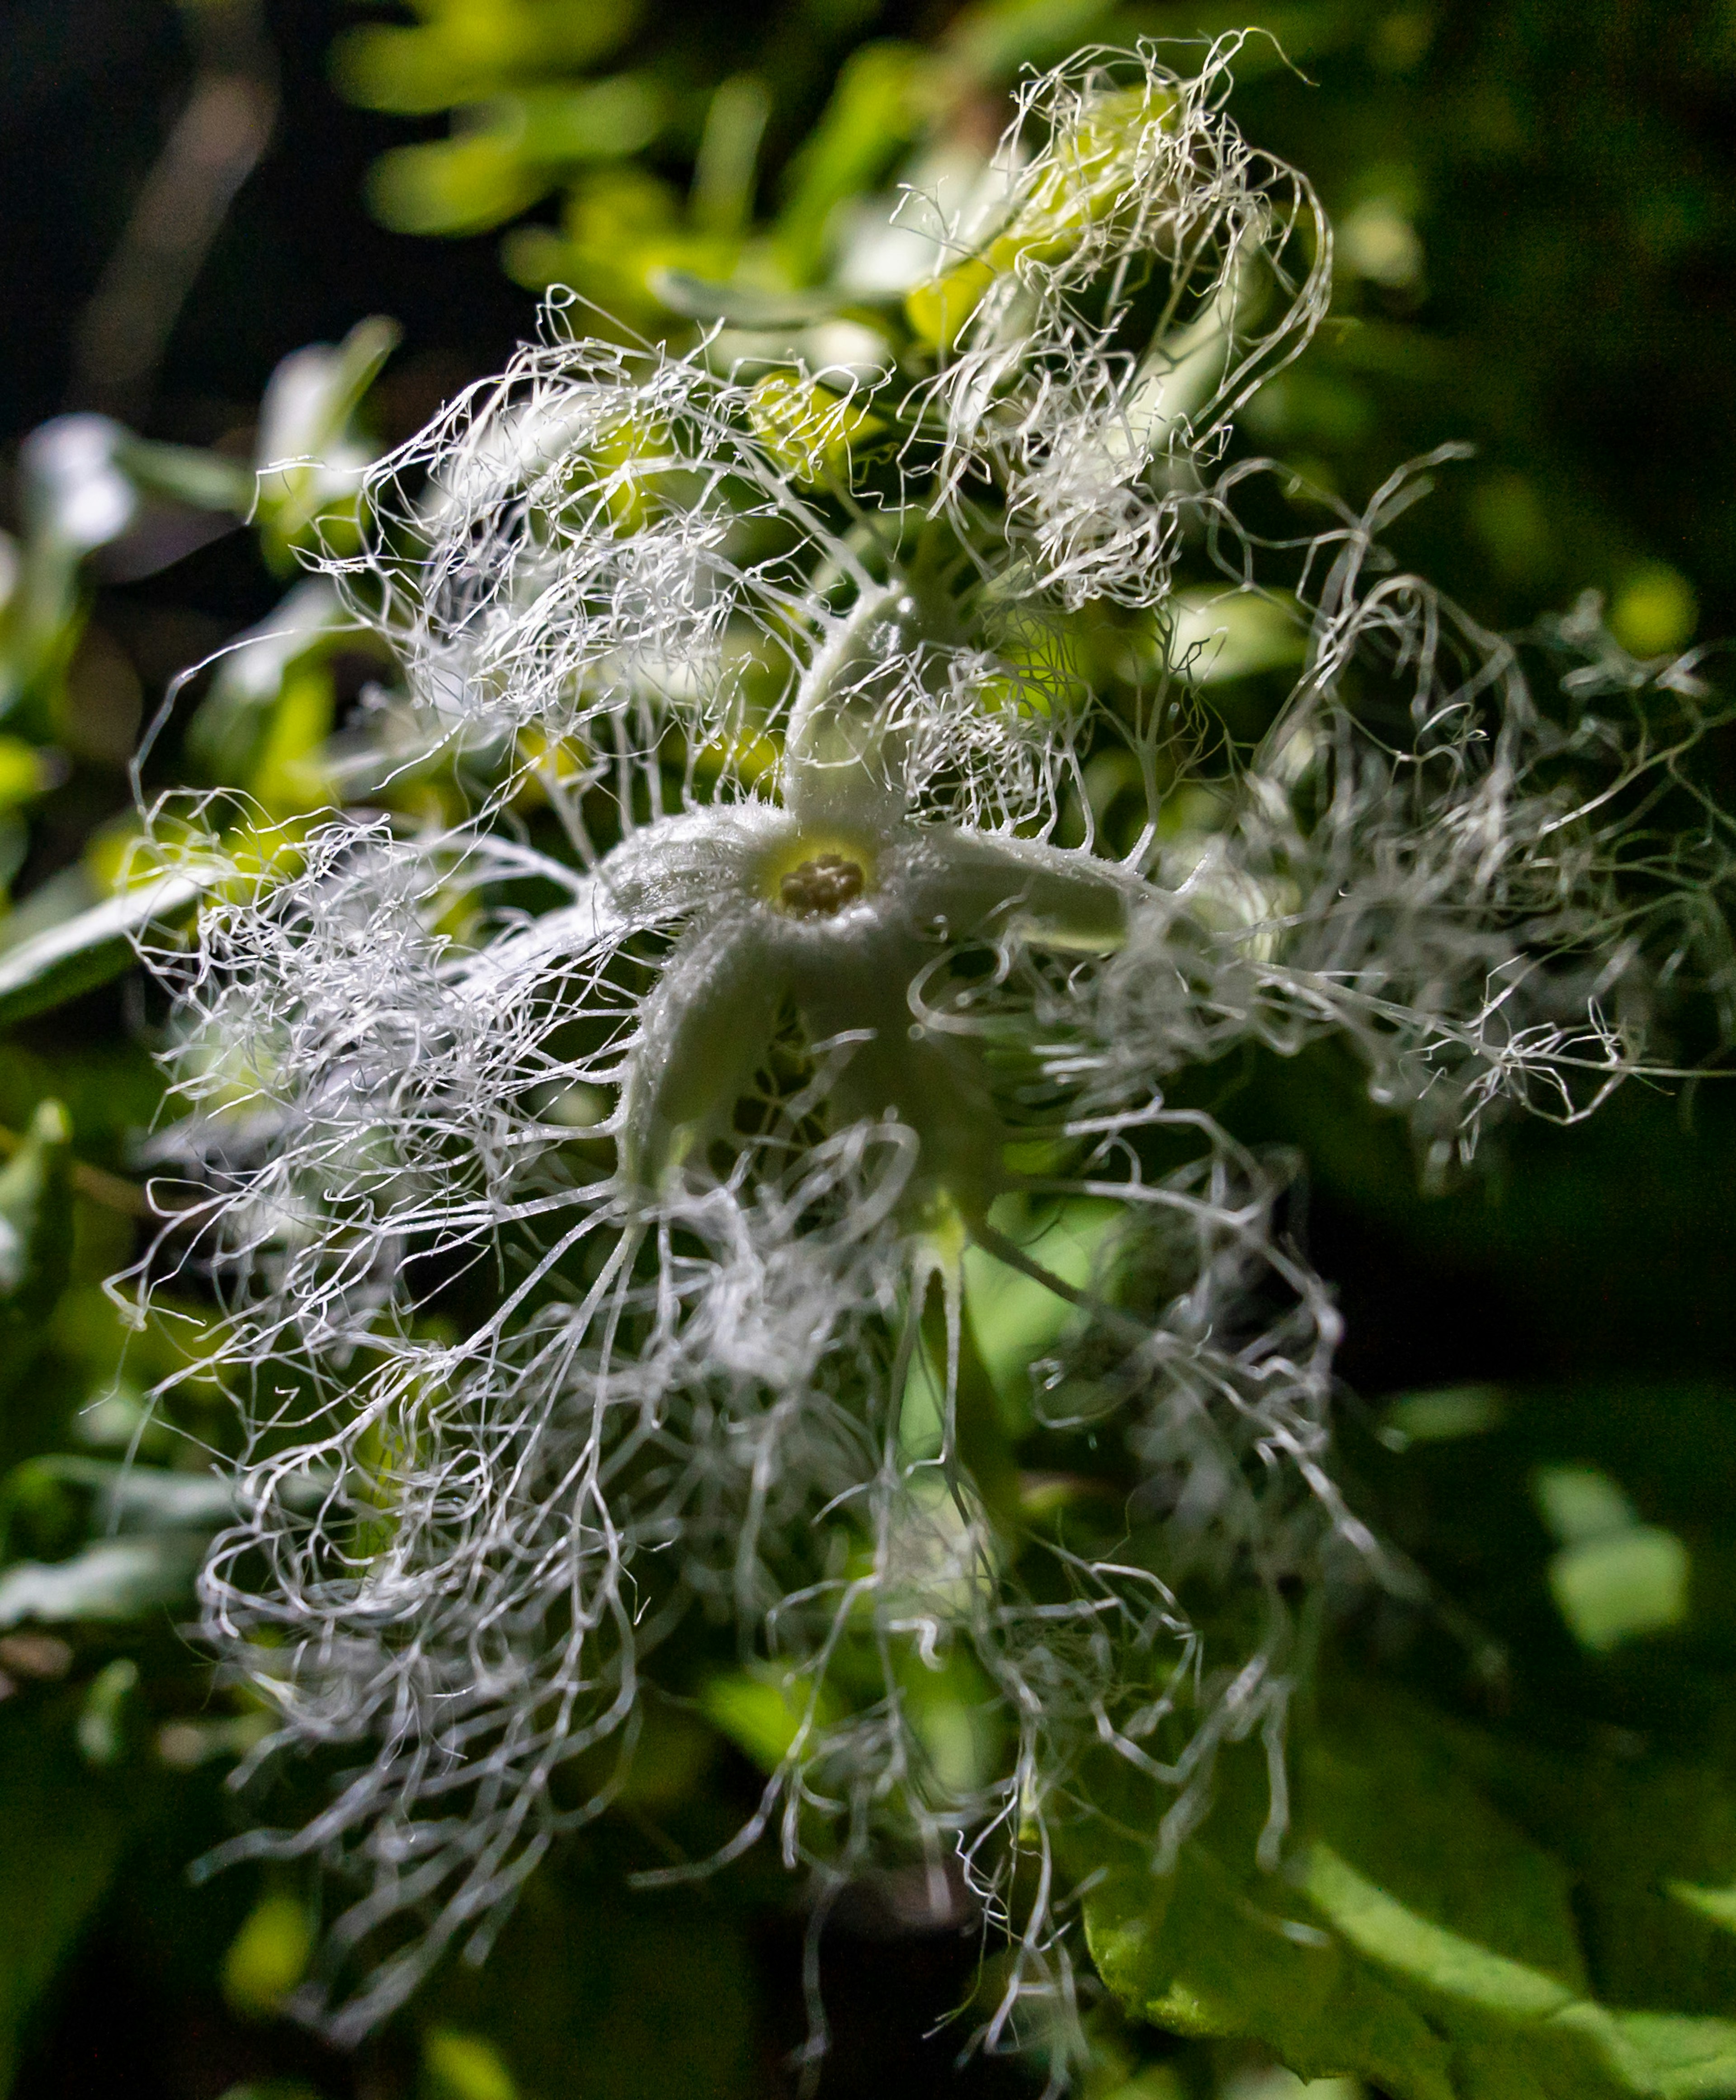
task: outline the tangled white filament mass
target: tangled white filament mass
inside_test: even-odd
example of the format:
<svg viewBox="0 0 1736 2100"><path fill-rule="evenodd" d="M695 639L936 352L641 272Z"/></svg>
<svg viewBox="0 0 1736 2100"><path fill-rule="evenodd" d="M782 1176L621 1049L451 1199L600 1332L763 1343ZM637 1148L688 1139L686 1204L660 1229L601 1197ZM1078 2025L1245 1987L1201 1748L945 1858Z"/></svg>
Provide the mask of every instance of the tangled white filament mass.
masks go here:
<svg viewBox="0 0 1736 2100"><path fill-rule="evenodd" d="M1083 62L1038 84L1008 140L1002 214L908 300L905 343L873 386L572 339L562 321L372 475L366 546L329 566L404 664L406 717L472 787L471 814L437 824L355 807L209 893L195 947L157 956L179 997L181 1121L159 1147L201 1191L157 1259L201 1274L223 1308L215 1357L242 1413L241 1507L202 1578L207 1635L281 1718L273 1744L347 1747L329 1801L302 1830L255 1833L235 1851L318 1855L359 1889L325 1949L325 2018L352 2038L401 2000L454 1940L478 1952L549 1843L608 1807L658 1713L746 1681L784 1715L783 1747L751 1823L830 1886L872 1861L953 1862L1013 1951L991 2034L1071 1991L1054 1846L1089 1811L1093 1761L1110 1759L1150 1790L1154 1872L1207 1812L1218 1746L1259 1735L1274 1778L1265 1857L1283 1841L1283 1715L1296 1660L1295 1597L1372 1545L1333 1485L1327 1423L1337 1315L1283 1227L1290 1162L1253 1154L1174 1096L1177 1077L1240 1047L1342 1039L1443 1160L1504 1099L1578 1113L1637 1063L1660 981L1722 968L1705 901L1725 858L1713 814L1691 866L1646 823L1698 727L1690 672L1646 674L1610 714L1535 701L1511 651L1385 558L1379 537L1415 477L1285 554L1301 669L1257 748L1232 746L1199 699L1177 609L1181 567L1244 601L1261 548L1235 527L1231 416L1323 311L1330 241L1305 183L1250 152L1224 113L1222 55L1185 80L1148 54Z"/></svg>

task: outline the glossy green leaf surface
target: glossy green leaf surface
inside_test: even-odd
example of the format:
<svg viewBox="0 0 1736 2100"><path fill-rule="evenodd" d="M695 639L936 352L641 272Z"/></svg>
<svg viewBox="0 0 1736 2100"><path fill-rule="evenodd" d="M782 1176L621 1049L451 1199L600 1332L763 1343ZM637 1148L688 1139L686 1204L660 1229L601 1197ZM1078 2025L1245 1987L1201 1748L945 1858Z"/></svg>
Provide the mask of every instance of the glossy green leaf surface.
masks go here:
<svg viewBox="0 0 1736 2100"><path fill-rule="evenodd" d="M17 1561L0 1572L0 1629L29 1623L58 1625L133 1621L160 1607L184 1604L191 1599L192 1577L204 1555L204 1539L179 1533L96 1542L64 1562Z"/></svg>
<svg viewBox="0 0 1736 2100"><path fill-rule="evenodd" d="M1186 1849L1173 1875L1157 1877L1123 1860L1086 1899L1087 1934L1101 1974L1128 2010L1179 2033L1258 2040L1302 2076L1357 2074L1405 2100L1570 2100L1570 2096L1712 2096L1736 2093L1736 2020L1654 2005L1598 1996L1581 1936L1575 1868L1500 1811L1454 1737L1420 1708L1384 1693L1360 1696L1303 1744L1297 1833L1288 1870L1266 1876L1250 1868L1261 1776L1234 1762L1208 1835ZM1483 1760L1498 1778L1504 1760L1491 1740Z"/></svg>
<svg viewBox="0 0 1736 2100"><path fill-rule="evenodd" d="M0 1170L0 1332L22 1330L46 1316L66 1282L71 1255L71 1123L62 1105L51 1099L38 1105L29 1128L10 1160Z"/></svg>
<svg viewBox="0 0 1736 2100"><path fill-rule="evenodd" d="M8 1025L53 1008L113 978L134 960L133 937L150 925L171 924L188 914L201 893L201 884L188 876L170 875L128 889L0 954L0 1026Z"/></svg>

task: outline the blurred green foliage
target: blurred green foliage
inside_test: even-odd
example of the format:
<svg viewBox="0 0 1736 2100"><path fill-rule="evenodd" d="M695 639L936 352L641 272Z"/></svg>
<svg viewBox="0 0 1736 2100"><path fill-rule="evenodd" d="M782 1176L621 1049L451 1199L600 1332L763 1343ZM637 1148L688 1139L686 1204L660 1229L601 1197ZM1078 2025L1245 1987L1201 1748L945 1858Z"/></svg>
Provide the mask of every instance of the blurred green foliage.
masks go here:
<svg viewBox="0 0 1736 2100"><path fill-rule="evenodd" d="M166 692L126 642L114 593L242 526L278 606L188 687L148 776L221 792L203 821L281 852L312 810L361 792L410 814L466 792L435 768L369 775L345 718L370 661L325 585L296 578L315 526L333 535L381 438L392 324L362 319L342 343L296 351L267 390L249 452L166 443L86 413L45 424L19 450L11 535L0 541L0 2092L373 2093L454 2100L793 2092L804 2020L794 1890L757 1855L705 1882L628 1894L628 1877L724 1844L788 1739L778 1692L718 1661L699 1707L653 1727L617 1815L541 1873L483 1970L455 1966L359 2062L337 2061L286 2017L319 1926L319 1890L239 1871L192 1890L185 1868L236 1827L223 1781L266 1733L266 1716L210 1679L177 1633L203 1546L232 1511L208 1459L232 1434L219 1392L188 1376L215 1308L192 1301L139 1327L102 1286L146 1246L142 1143L160 1105L130 935L184 924L199 887L142 858L122 769ZM1298 1868L1288 1881L1255 1872L1258 1776L1233 1773L1206 1836L1168 1881L1144 1872L1151 1833L1067 1865L1092 1882L1083 1922L1105 1982L1090 2100L1283 2092L1269 2056L1411 2100L1736 2093L1736 1483L1729 1197L1736 1120L1721 1094L1623 1098L1588 1133L1521 1132L1481 1177L1425 1201L1402 1140L1325 1057L1210 1075L1218 1110L1251 1140L1300 1145L1314 1175L1315 1250L1349 1312L1345 1458L1354 1496L1411 1570L1410 1588L1326 1634L1297 1727ZM905 339L904 294L934 264L898 186L958 207L981 174L1019 71L1087 44L1265 26L1239 62L1243 129L1315 179L1339 229L1334 317L1306 358L1261 396L1248 435L1314 486L1359 502L1401 458L1460 436L1483 447L1405 522L1401 544L1489 621L1516 627L1595 588L1623 646L1649 657L1736 621L1736 434L1727 348L1736 302L1736 199L1721 125L1736 112L1736 16L1706 0L1671 10L1336 0L1235 13L1152 0L1003 0L895 20L866 0L788 0L753 17L620 0L420 0L403 15L343 24L329 60L343 95L423 126L375 163L370 208L407 236L492 232L515 283L569 285L621 330L847 368ZM828 1939L821 1974L839 2031L821 2093L943 2090L968 2019L925 2051L920 2032L994 1980L955 1926L901 1927L891 1888ZM77 2084L77 2028L100 2009L110 1967L204 2044L201 2067ZM992 1382L1009 1392L1046 1337L1009 1303L983 1350ZM934 1736L971 1755L974 1688L935 1685ZM961 2092L1037 2091L1043 2036L1024 2062L961 2073ZM330 1775L272 1775L262 1813L298 1820ZM1218 669L1227 719L1265 667L1256 634Z"/></svg>

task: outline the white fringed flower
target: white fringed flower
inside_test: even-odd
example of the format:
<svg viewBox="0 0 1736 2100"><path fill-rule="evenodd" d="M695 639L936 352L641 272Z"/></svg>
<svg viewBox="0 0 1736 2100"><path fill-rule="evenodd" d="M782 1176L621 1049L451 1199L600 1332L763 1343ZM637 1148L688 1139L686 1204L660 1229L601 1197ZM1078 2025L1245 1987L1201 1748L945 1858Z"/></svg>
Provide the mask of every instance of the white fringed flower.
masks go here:
<svg viewBox="0 0 1736 2100"><path fill-rule="evenodd" d="M1658 666L1620 687L1630 719L1537 705L1510 651L1385 560L1378 534L1415 489L1403 476L1290 560L1308 659L1260 748L1230 752L1166 651L1170 572L1183 547L1243 581L1261 550L1235 528L1235 469L1212 479L1235 404L1299 344L1320 307L1324 228L1292 293L1285 257L1314 205L1300 179L1254 161L1221 112L1221 52L1199 82L1098 64L1040 83L1023 112L1048 126L1000 227L926 292L934 374L885 411L879 482L831 439L781 463L803 374L775 398L682 360L549 336L375 475L365 551L333 562L354 608L400 651L414 706L495 756L473 818L433 832L363 813L317 826L264 876L212 889L195 950L156 958L182 996L183 1121L161 1144L208 1199L169 1246L220 1295L219 1369L241 1408L240 1524L217 1545L202 1582L208 1637L282 1716L273 1745L366 1745L313 1821L230 1849L317 1855L363 1885L334 1930L308 2010L352 2037L402 1999L449 1943L484 1952L505 1906L556 1836L609 1807L665 1693L706 1706L723 1679L774 1701L788 1743L749 1824L830 1887L876 1856L956 1857L1014 1952L996 2036L1027 1996L1071 2003L1054 1851L1102 1755L1147 1789L1155 1872L1208 1810L1217 1749L1257 1734L1274 1773L1267 1863L1284 1838L1283 1721L1299 1657L1293 1595L1377 1552L1334 1484L1327 1423L1337 1314L1284 1228L1293 1162L1252 1154L1170 1092L1176 1075L1244 1045L1345 1040L1438 1160L1506 1097L1581 1108L1634 1067L1658 978L1729 972L1712 892L1729 852L1711 812L1698 858L1656 851L1645 824L1698 726L1688 669ZM1126 617L1134 670L1091 682L1065 670L1070 615L1087 602Z"/></svg>

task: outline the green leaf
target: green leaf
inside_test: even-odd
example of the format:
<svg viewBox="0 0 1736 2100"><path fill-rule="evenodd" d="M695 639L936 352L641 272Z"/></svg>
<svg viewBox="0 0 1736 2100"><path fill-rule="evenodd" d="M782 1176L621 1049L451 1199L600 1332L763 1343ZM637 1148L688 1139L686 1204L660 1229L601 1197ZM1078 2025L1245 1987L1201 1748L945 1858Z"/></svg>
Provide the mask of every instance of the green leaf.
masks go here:
<svg viewBox="0 0 1736 2100"><path fill-rule="evenodd" d="M1673 1881L1668 1885L1670 1896L1732 1932L1736 1934L1736 1882L1725 1887L1706 1888L1683 1881Z"/></svg>
<svg viewBox="0 0 1736 2100"><path fill-rule="evenodd" d="M24 739L0 735L0 813L9 813L30 801L53 785L55 777L51 756Z"/></svg>
<svg viewBox="0 0 1736 2100"><path fill-rule="evenodd" d="M1129 2010L1179 2032L1260 2041L1302 2075L1359 2074L1405 2100L1588 2100L1736 2093L1736 2022L1625 2001L1619 2011L1594 1997L1576 1927L1572 1869L1494 1807L1457 1738L1423 1709L1390 1695L1362 1692L1305 1746L1300 1771L1303 1833L1291 1877L1261 1877L1251 1868L1262 1788L1257 1762L1237 1751L1226 1759L1222 1799L1204 1835L1189 1844L1173 1875L1158 1877L1124 1854L1085 1899L1087 1938L1104 1979Z"/></svg>
<svg viewBox="0 0 1736 2100"><path fill-rule="evenodd" d="M22 1142L0 1174L0 1399L15 1392L40 1353L51 1316L68 1281L73 1255L73 1198L70 1120L60 1102L49 1098L38 1103ZM15 1432L15 1418L8 1420L7 1443Z"/></svg>
<svg viewBox="0 0 1736 2100"><path fill-rule="evenodd" d="M401 337L397 324L386 316L373 315L355 324L339 345L310 344L282 359L274 370L262 402L256 437L254 517L268 564L278 569L294 568L315 527L327 553L353 532L361 476L373 450L351 426L364 396Z"/></svg>
<svg viewBox="0 0 1736 2100"><path fill-rule="evenodd" d="M1376 1529L1395 1539L1476 1628L1485 1646L1514 1658L1513 1684L1531 1717L1549 1711L1572 1742L1587 1725L1625 1731L1635 1755L1668 1745L1677 1758L1721 1758L1736 1678L1736 1548L1728 1517L1736 1491L1736 1449L1729 1433L1735 1399L1727 1387L1685 1381L1666 1385L1586 1379L1552 1388L1506 1390L1473 1435L1411 1435L1419 1405L1433 1415L1451 1413L1452 1395L1413 1396L1390 1411L1374 1437L1347 1423L1344 1446ZM1419 1687L1443 1671L1448 1684L1461 1676L1465 1660L1439 1627L1422 1627L1402 1668Z"/></svg>
<svg viewBox="0 0 1736 2100"><path fill-rule="evenodd" d="M554 185L554 174L527 160L515 136L484 132L387 149L372 164L366 183L367 201L374 217L390 230L402 233L464 236L501 225L537 202Z"/></svg>
<svg viewBox="0 0 1736 2100"><path fill-rule="evenodd" d="M1001 1405L1006 1425L1015 1432L1028 1428L1032 1416L1031 1367L1080 1317L1076 1305L1039 1281L1005 1264L991 1252L973 1244L964 1255L966 1312L977 1349ZM992 1220L1043 1268L1076 1291L1090 1287L1098 1276L1119 1212L1110 1203L1081 1198L1055 1207L1045 1220L1035 1211L1003 1198Z"/></svg>
<svg viewBox="0 0 1736 2100"><path fill-rule="evenodd" d="M173 1471L152 1465L117 1462L55 1452L28 1460L12 1470L0 1492L0 1511L28 1524L34 1519L64 1530L70 1524L94 1533L140 1533L188 1530L210 1533L232 1520L236 1512L233 1485L214 1474ZM322 1490L310 1482L307 1491L316 1497Z"/></svg>
<svg viewBox="0 0 1736 2100"><path fill-rule="evenodd" d="M196 509L246 516L254 495L254 476L236 461L204 449L143 440L126 432L117 446L116 457L135 484L146 493Z"/></svg>
<svg viewBox="0 0 1736 2100"><path fill-rule="evenodd" d="M1380 1433L1387 1449L1402 1452L1414 1444L1457 1440L1487 1432L1500 1427L1506 1416L1502 1395L1495 1388L1479 1385L1434 1388L1403 1396L1388 1407Z"/></svg>
<svg viewBox="0 0 1736 2100"><path fill-rule="evenodd" d="M1640 1521L1631 1502L1619 1485L1598 1467L1582 1463L1542 1467L1533 1477L1533 1492L1547 1527L1564 1546L1606 1538L1633 1529Z"/></svg>
<svg viewBox="0 0 1736 2100"><path fill-rule="evenodd" d="M1404 2100L1456 2100L1447 2045L1416 2010L1334 1936L1323 1931L1307 1901L1275 1880L1256 1885L1228 1864L1236 1850L1196 1839L1186 1846L1173 1873L1159 1877L1129 1861L1113 1868L1088 1894L1084 1907L1088 1947L1103 1981L1129 2012L1180 2035L1257 2042L1305 2078L1353 2072L1369 2076ZM1239 1836L1252 1843L1252 1832L1239 1815Z"/></svg>
<svg viewBox="0 0 1736 2100"><path fill-rule="evenodd" d="M303 663L288 673L265 725L253 768L245 783L251 794L271 818L282 819L331 805L339 796L324 753L335 719L336 693L330 670L318 663Z"/></svg>
<svg viewBox="0 0 1736 2100"><path fill-rule="evenodd" d="M1577 1913L1595 1953L1598 1995L1608 2004L1669 2008L1681 2014L1722 2014L1736 2003L1736 1933L1717 1915L1719 1895L1736 1882L1736 1784L1715 1765L1657 1754L1636 1755L1632 1742L1621 1736L1571 1757L1557 1744L1531 1745L1470 1729L1457 1729L1454 1739L1464 1767L1495 1806L1557 1855L1575 1878Z"/></svg>
<svg viewBox="0 0 1736 2100"><path fill-rule="evenodd" d="M172 874L130 888L0 954L0 1027L54 1008L119 975L134 960L133 937L151 924L170 925L189 914L205 885L192 875Z"/></svg>
<svg viewBox="0 0 1736 2100"><path fill-rule="evenodd" d="M711 96L695 167L690 206L694 223L705 234L733 240L744 233L752 217L760 149L772 109L772 95L765 81L755 74L737 74L721 82Z"/></svg>
<svg viewBox="0 0 1736 2100"><path fill-rule="evenodd" d="M181 1533L100 1542L63 1562L21 1561L0 1572L0 1630L29 1621L62 1625L81 1621L124 1622L141 1617L157 1607L178 1604L190 1596L192 1578L204 1555L205 1540L201 1534Z"/></svg>
<svg viewBox="0 0 1736 2100"><path fill-rule="evenodd" d="M1522 2016L1554 2010L1584 1993L1588 1983L1574 1925L1567 1872L1490 1807L1424 1710L1392 1699L1363 1698L1310 1748L1305 1766L1307 1803L1316 1833L1305 1886L1348 1941L1398 1972L1447 1993Z"/></svg>
<svg viewBox="0 0 1736 2100"><path fill-rule="evenodd" d="M334 43L334 72L340 92L364 106L406 114L424 114L480 99L510 81L583 67L608 54L629 35L643 11L638 0L587 0L584 7L536 0L453 0L455 4L419 11L433 18L416 27L360 27L342 33Z"/></svg>
<svg viewBox="0 0 1736 2100"><path fill-rule="evenodd" d="M1207 588L1176 593L1170 604L1169 661L1195 686L1213 686L1262 672L1299 664L1306 652L1306 628L1294 607L1266 594Z"/></svg>
<svg viewBox="0 0 1736 2100"><path fill-rule="evenodd" d="M807 1689L788 1686L770 1676L755 1676L740 1670L719 1674L707 1682L700 1698L700 1709L718 1732L765 1772L776 1771L819 1720L821 1724L832 1717L832 1710L823 1704L811 1714Z"/></svg>
<svg viewBox="0 0 1736 2100"><path fill-rule="evenodd" d="M22 2031L31 2009L56 1973L108 1885L121 1849L125 1827L117 1800L106 1787L94 1786L68 1754L60 1731L43 1727L42 1714L15 1709L0 1713L0 2096L9 2091L17 2066Z"/></svg>
<svg viewBox="0 0 1736 2100"><path fill-rule="evenodd" d="M90 1683L76 1726L75 1740L86 1763L95 1767L118 1764L127 1754L133 1730L133 1716L140 1674L137 1662L130 1657L121 1657L106 1665Z"/></svg>
<svg viewBox="0 0 1736 2100"><path fill-rule="evenodd" d="M1584 1541L1564 1547L1553 1557L1549 1568L1549 1585L1562 1615L1583 1648L1601 1652L1636 1636L1659 1632L1680 1626L1688 1617L1690 1562L1687 1549L1674 1533L1659 1527L1635 1526L1617 1535Z"/></svg>
<svg viewBox="0 0 1736 2100"><path fill-rule="evenodd" d="M554 165L620 158L637 152L652 141L663 125L666 100L656 79L644 75L625 74L578 86L541 87L507 96L488 106L491 128L512 142L527 161Z"/></svg>
<svg viewBox="0 0 1736 2100"><path fill-rule="evenodd" d="M401 329L391 317L375 315L356 323L338 345L311 344L284 359L275 369L262 405L256 450L261 470L277 461L303 458L318 460L341 442L370 386L401 338ZM261 489L262 501L270 492Z"/></svg>
<svg viewBox="0 0 1736 2100"><path fill-rule="evenodd" d="M232 2008L244 2014L266 2018L276 2013L305 1975L316 1945L316 1929L304 1905L290 1895L276 1894L263 1897L249 1914L224 1955L220 1975L224 1997Z"/></svg>
<svg viewBox="0 0 1736 2100"><path fill-rule="evenodd" d="M776 242L795 283L811 281L821 269L833 212L843 200L874 187L902 147L917 136L937 98L938 63L931 55L909 44L886 42L861 46L846 61L829 105L792 168L794 186L776 227Z"/></svg>
<svg viewBox="0 0 1736 2100"><path fill-rule="evenodd" d="M518 2089L500 2053L484 2037L441 2027L429 2030L423 2036L423 2084L430 2100L518 2100Z"/></svg>
<svg viewBox="0 0 1736 2100"><path fill-rule="evenodd" d="M1562 1616L1583 1648L1601 1652L1637 1635L1663 1631L1681 1625L1689 1616L1690 1555L1681 1538L1661 1527L1643 1525L1626 1493L1601 1468L1579 1462L1539 1467L1532 1486L1544 1523L1562 1544L1548 1564L1548 1586Z"/></svg>
<svg viewBox="0 0 1736 2100"><path fill-rule="evenodd" d="M296 669L343 649L366 649L368 643L329 581L322 578L304 581L287 594L267 619L229 644L212 677L210 690L188 726L185 745L205 779L219 784L246 784L253 774L285 687Z"/></svg>
<svg viewBox="0 0 1736 2100"><path fill-rule="evenodd" d="M66 1284L72 1256L71 1125L61 1103L49 1099L38 1105L24 1138L9 1163L0 1171L0 1348L14 1349L27 1339L33 1341Z"/></svg>
<svg viewBox="0 0 1736 2100"><path fill-rule="evenodd" d="M682 268L664 267L649 271L647 281L653 293L673 313L702 321L723 320L736 327L755 329L803 326L825 317L837 309L838 299L832 293L770 289L754 285L711 282Z"/></svg>

